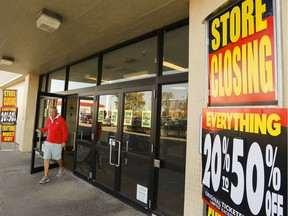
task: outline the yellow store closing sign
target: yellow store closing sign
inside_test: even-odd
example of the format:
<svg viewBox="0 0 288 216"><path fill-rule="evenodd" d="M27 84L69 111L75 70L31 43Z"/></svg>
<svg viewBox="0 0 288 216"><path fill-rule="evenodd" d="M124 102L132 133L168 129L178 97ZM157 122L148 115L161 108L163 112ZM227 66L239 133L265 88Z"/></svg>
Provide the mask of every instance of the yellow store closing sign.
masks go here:
<svg viewBox="0 0 288 216"><path fill-rule="evenodd" d="M275 47L273 4L273 0L246 0L238 3L232 6L208 21L208 39L209 43L208 48L209 103L210 105L231 104L254 104L260 102L270 104L276 103L276 83L277 74L275 70L276 66Z"/></svg>
<svg viewBox="0 0 288 216"><path fill-rule="evenodd" d="M4 108L6 106L17 106L17 90L4 90L3 93L3 104Z"/></svg>

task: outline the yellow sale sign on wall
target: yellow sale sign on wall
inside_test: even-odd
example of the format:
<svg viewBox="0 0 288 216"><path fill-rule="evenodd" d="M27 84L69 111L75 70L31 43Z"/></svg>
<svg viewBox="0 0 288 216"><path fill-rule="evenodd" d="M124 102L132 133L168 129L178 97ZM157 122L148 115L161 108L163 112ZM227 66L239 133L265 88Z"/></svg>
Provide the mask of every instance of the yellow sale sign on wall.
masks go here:
<svg viewBox="0 0 288 216"><path fill-rule="evenodd" d="M6 106L17 106L17 90L4 90L3 93L3 104L4 108Z"/></svg>
<svg viewBox="0 0 288 216"><path fill-rule="evenodd" d="M233 5L219 14L208 20L208 51L209 105L236 104L277 104L276 69L275 38L273 0L245 0Z"/></svg>
<svg viewBox="0 0 288 216"><path fill-rule="evenodd" d="M287 153L288 131L288 109L284 108L204 108L202 111L202 143L201 147L202 157L202 178L203 190L202 197L204 202L217 213L223 215L233 215L242 216L246 215L269 216L274 215L282 216L287 215ZM210 216L214 212L210 209Z"/></svg>
<svg viewBox="0 0 288 216"><path fill-rule="evenodd" d="M17 114L18 110L17 105L17 90L9 89L7 90L3 90L3 107L0 108L0 115L1 135L1 142L14 142L15 140L15 131L16 127L15 126L17 122Z"/></svg>

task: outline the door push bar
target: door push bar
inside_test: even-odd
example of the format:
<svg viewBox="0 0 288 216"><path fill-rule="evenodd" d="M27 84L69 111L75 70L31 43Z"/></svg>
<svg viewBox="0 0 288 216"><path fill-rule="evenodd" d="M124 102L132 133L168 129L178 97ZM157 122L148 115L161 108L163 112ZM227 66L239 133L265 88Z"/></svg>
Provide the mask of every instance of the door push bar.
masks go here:
<svg viewBox="0 0 288 216"><path fill-rule="evenodd" d="M114 166L118 167L120 166L120 162L121 146L121 142L117 140L113 139L115 140L111 140L110 147L109 162L110 165L114 165ZM112 163L112 149L114 145L116 145L117 142L118 144L118 160L116 165L116 163Z"/></svg>

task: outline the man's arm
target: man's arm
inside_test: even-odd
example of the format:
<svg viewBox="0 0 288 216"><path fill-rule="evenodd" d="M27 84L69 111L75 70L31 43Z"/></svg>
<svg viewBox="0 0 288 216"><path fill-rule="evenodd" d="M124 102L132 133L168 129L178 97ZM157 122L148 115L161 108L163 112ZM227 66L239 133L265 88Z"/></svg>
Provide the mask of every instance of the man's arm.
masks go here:
<svg viewBox="0 0 288 216"><path fill-rule="evenodd" d="M62 139L63 137L62 143L62 147L65 147L66 143L68 139L68 127L66 122L64 118L63 117L62 128L61 126L62 132Z"/></svg>
<svg viewBox="0 0 288 216"><path fill-rule="evenodd" d="M48 125L49 117L46 122L44 127L41 129L39 128L35 130L36 132L41 133L48 131Z"/></svg>

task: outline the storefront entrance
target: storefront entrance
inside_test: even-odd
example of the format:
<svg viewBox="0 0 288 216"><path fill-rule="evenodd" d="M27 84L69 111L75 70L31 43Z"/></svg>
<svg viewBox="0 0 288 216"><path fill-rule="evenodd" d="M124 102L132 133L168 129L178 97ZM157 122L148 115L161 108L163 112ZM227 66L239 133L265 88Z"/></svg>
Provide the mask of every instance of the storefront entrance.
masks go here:
<svg viewBox="0 0 288 216"><path fill-rule="evenodd" d="M38 102L37 106L38 108L36 112L37 120L35 123L35 130L38 128L43 128L45 125L46 121L49 116L49 107L57 107L58 112L62 117L64 114L64 96L50 93L41 93L38 97ZM43 143L46 139L46 134L42 134L35 131L34 133L33 144L30 173L34 173L37 172L42 171L44 170L43 161L43 154L42 147ZM50 167L52 168L58 166L56 162L52 161Z"/></svg>
<svg viewBox="0 0 288 216"><path fill-rule="evenodd" d="M184 205L185 176L188 103L188 38L189 28L187 20L153 32L102 52L90 57L71 64L42 76L39 84L42 92L52 92L64 95L64 113L69 129L69 141L64 154L64 166L72 170L75 175L119 198L134 204L158 215L172 215L179 216L183 215ZM73 166L67 166L67 158L73 160ZM36 118L42 118L41 113Z"/></svg>
<svg viewBox="0 0 288 216"><path fill-rule="evenodd" d="M152 122L153 104L153 88L151 86L143 88L125 89L102 92L96 95L90 95L80 96L80 100L78 131L76 142L76 171L88 178L92 181L106 188L147 208L149 198L149 174L152 172L153 166L151 153L153 152L151 142L153 134L151 128L153 128Z"/></svg>
<svg viewBox="0 0 288 216"><path fill-rule="evenodd" d="M39 96L36 115L37 116L37 120L35 124L35 130L38 128L43 128L49 116L49 107L56 107L59 114L60 115L65 118L68 126L68 139L62 156L63 156L64 167L69 171L73 171L74 159L75 143L76 123L77 119L76 115L77 111L77 102L78 98L77 95L72 95L65 97L63 95L47 93L41 93ZM31 166L31 173L38 172L44 170L43 161L43 154L42 147L47 135L46 133L38 133L35 131L33 140L33 144ZM58 166L56 162L52 160L50 168L53 168Z"/></svg>
<svg viewBox="0 0 288 216"><path fill-rule="evenodd" d="M183 215L184 189L185 165L187 126L187 83L177 83L179 84L162 85L157 94L154 86L149 85L140 87L118 88L75 95L61 96L62 95L40 93L37 113L38 119L35 128L43 127L48 116L48 107L57 106L59 113L66 118L69 130L69 139L63 157L65 168L94 185L146 209L152 210L161 215ZM32 173L43 170L43 160L41 156L41 145L46 136L41 136L35 132L35 136L33 144ZM56 167L58 164L52 164L51 168Z"/></svg>

